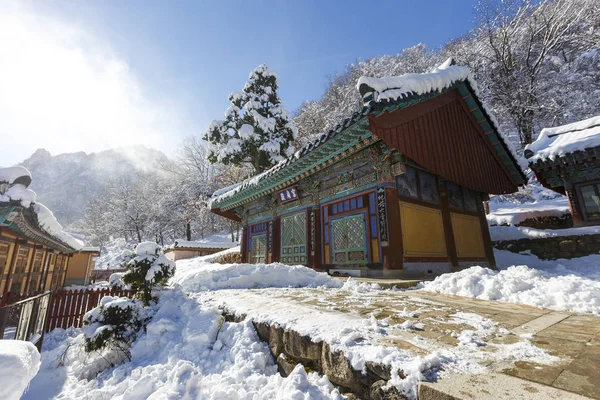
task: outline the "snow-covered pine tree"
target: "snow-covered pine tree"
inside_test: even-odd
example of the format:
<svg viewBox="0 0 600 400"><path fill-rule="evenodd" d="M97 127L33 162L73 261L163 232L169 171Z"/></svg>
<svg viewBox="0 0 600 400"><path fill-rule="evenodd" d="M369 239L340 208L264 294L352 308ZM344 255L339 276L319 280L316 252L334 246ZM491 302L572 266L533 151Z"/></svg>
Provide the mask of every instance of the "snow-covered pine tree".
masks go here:
<svg viewBox="0 0 600 400"><path fill-rule="evenodd" d="M225 112L225 120L213 121L203 138L214 146L208 158L213 163L219 162L228 165L250 165L256 174L264 171L294 152L293 142L297 135L297 130L290 115L284 107L277 93L278 87L278 81L275 73L271 72L266 65L261 64L250 73L248 81L241 92L233 93L228 97L232 104Z"/></svg>

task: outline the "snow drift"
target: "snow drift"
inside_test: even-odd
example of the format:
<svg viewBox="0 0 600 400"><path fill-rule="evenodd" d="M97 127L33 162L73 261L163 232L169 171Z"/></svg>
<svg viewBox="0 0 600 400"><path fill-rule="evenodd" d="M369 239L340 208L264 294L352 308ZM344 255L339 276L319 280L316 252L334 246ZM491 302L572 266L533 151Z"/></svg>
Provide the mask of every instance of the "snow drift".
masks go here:
<svg viewBox="0 0 600 400"><path fill-rule="evenodd" d="M3 400L19 400L31 381L35 377L40 367L40 354L37 349L31 342L12 340L0 340L0 385Z"/></svg>
<svg viewBox="0 0 600 400"><path fill-rule="evenodd" d="M218 309L204 306L180 291L166 291L155 306L153 320L148 324L146 332L135 341L131 349L131 362L126 362L111 368L103 356L81 351L83 336L81 329L55 330L46 336L42 369L23 399L35 399L59 397L63 399L119 399L123 400L142 399L249 399L284 398L343 399L327 378L313 372L307 373L300 365L286 379L277 373L277 367L266 343L261 342L250 321L235 323L224 322Z"/></svg>
<svg viewBox="0 0 600 400"><path fill-rule="evenodd" d="M421 289L427 291L482 299L524 304L540 307L586 313L600 314L600 282L595 280L569 273L560 275L521 265L508 267L506 270L498 271L476 266L454 273L443 274L433 281L420 284Z"/></svg>
<svg viewBox="0 0 600 400"><path fill-rule="evenodd" d="M321 273L303 266L291 266L278 263L268 264L212 264L200 258L178 261L176 273L169 283L173 285L180 285L182 290L192 292L211 290L246 288L287 287L315 287L322 286L338 288L342 286L342 282L331 277L325 273Z"/></svg>

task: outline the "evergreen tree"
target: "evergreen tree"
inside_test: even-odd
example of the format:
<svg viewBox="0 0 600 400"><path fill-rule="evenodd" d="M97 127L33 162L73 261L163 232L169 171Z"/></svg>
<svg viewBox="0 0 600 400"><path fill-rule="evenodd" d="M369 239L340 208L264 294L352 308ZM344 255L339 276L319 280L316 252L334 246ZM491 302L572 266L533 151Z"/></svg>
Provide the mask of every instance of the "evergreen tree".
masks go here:
<svg viewBox="0 0 600 400"><path fill-rule="evenodd" d="M208 158L213 163L220 162L227 165L249 165L253 168L255 173L263 172L294 152L293 142L297 135L297 130L290 115L284 107L277 93L278 85L276 74L269 71L267 66L262 64L250 73L249 79L241 92L233 93L228 97L232 104L225 113L225 120L213 121L203 138L214 146Z"/></svg>

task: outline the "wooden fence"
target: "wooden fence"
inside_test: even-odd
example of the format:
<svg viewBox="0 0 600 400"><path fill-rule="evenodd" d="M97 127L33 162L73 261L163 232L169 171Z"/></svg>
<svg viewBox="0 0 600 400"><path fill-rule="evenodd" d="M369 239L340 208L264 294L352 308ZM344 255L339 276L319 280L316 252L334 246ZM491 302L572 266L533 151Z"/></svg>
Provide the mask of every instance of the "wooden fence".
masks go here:
<svg viewBox="0 0 600 400"><path fill-rule="evenodd" d="M50 300L45 332L49 332L56 328L61 328L66 329L70 327L80 327L82 324L82 318L85 313L98 305L101 298L105 296L126 297L131 298L138 290L104 289L86 290L62 290L54 291Z"/></svg>

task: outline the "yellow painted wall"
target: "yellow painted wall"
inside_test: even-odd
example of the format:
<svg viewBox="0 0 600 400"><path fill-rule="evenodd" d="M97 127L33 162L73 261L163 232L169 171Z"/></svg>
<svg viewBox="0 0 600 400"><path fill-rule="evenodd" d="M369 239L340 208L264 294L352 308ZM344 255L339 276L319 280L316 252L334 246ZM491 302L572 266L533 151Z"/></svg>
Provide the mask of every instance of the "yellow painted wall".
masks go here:
<svg viewBox="0 0 600 400"><path fill-rule="evenodd" d="M409 257L447 257L447 251L445 241L443 222L441 210L399 201L400 207L401 223L404 252L404 256Z"/></svg>
<svg viewBox="0 0 600 400"><path fill-rule="evenodd" d="M69 262L66 277L68 279L86 279L86 270L88 273L87 279L89 279L91 272L94 268L95 264L94 257L98 255L98 253L92 252L78 252L74 253ZM89 262L89 270L88 267L88 260Z"/></svg>
<svg viewBox="0 0 600 400"><path fill-rule="evenodd" d="M485 251L484 244L479 217L475 216L453 213L451 213L451 222L456 246L457 256L460 258L485 258Z"/></svg>

